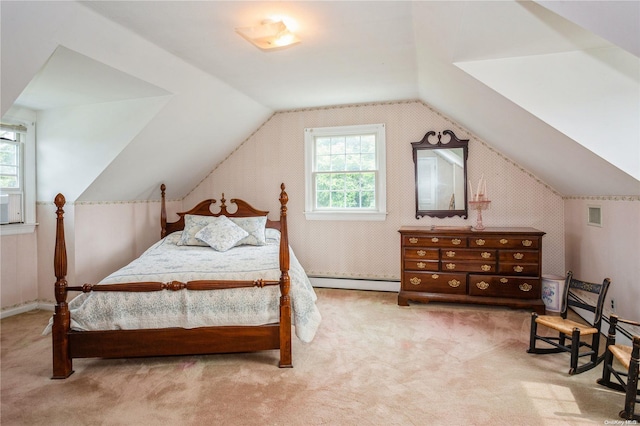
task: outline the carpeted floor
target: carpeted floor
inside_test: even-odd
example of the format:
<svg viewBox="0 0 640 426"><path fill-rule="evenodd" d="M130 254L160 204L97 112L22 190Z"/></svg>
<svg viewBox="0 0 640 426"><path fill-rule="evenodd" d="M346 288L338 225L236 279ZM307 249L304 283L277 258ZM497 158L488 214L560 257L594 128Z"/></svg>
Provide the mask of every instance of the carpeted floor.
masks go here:
<svg viewBox="0 0 640 426"><path fill-rule="evenodd" d="M398 307L396 293L317 289L323 321L314 341L306 345L294 339L292 369L278 369L276 351L248 354L109 360L74 360L75 373L66 380L51 380L51 336L40 336L52 312L34 311L4 319L1 323L1 425L422 425L467 424L478 425L611 424L622 420L616 417L623 404L623 395L595 384L602 367L574 376L568 376L569 354L527 355L530 313L500 308L443 304L414 304L409 307Z"/></svg>

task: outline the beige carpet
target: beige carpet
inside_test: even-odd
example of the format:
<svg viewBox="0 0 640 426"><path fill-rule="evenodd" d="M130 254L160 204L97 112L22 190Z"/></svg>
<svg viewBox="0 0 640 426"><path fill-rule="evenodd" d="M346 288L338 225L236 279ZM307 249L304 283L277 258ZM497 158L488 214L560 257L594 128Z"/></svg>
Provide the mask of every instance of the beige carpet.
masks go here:
<svg viewBox="0 0 640 426"><path fill-rule="evenodd" d="M500 308L439 304L414 304L409 307L398 307L395 293L318 289L319 307L324 319L313 343L293 342L294 369L278 369L276 351L246 354L114 360L74 360L75 373L67 380L51 380L51 336L40 336L51 312L34 311L1 320L1 425L392 425L601 424L621 420L616 416L623 404L623 395L595 384L602 367L576 376L568 376L569 354L537 355L527 354L530 313Z"/></svg>

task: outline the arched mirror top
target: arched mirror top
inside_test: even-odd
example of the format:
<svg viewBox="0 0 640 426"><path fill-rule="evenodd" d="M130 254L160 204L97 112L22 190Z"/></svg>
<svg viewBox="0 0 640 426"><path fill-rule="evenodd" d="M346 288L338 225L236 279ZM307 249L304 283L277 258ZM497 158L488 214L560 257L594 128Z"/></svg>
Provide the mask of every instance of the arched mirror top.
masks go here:
<svg viewBox="0 0 640 426"><path fill-rule="evenodd" d="M433 131L427 132L421 141L411 143L413 150L413 158L415 169L416 210L416 219L425 216L444 218L456 216L467 217L467 175L468 139L460 139L450 130L446 130L441 133Z"/></svg>

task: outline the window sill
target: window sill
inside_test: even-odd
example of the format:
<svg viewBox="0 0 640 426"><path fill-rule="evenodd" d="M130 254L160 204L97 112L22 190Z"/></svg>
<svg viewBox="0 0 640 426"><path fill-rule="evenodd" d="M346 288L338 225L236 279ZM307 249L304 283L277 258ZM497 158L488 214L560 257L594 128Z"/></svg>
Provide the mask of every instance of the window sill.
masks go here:
<svg viewBox="0 0 640 426"><path fill-rule="evenodd" d="M305 216L307 220L322 220L345 221L382 221L386 220L387 212L348 212L341 211L337 212L305 212Z"/></svg>
<svg viewBox="0 0 640 426"><path fill-rule="evenodd" d="M26 224L22 223L17 224L4 224L0 225L0 236L12 235L32 233L35 231L35 227L39 224L35 223Z"/></svg>

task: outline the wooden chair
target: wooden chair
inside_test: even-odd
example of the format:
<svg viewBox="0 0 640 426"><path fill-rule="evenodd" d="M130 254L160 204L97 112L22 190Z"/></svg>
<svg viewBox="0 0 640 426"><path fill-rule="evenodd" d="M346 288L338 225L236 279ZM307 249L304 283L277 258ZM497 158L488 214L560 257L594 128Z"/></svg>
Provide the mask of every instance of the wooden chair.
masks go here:
<svg viewBox="0 0 640 426"><path fill-rule="evenodd" d="M570 270L567 274L563 297L564 303L560 316L554 315L539 315L534 312L531 318L530 345L527 353L543 354L565 352L571 353L569 374L573 375L592 369L603 360L604 355L599 356L600 330L605 299L610 283L610 278L605 278L601 284L590 283L573 278L573 274ZM594 316L593 321L586 324L567 319L568 308L579 308L592 312ZM538 335L538 324L558 332L558 337L547 337ZM598 296L595 303L583 300L576 292L577 289ZM542 348L535 347L538 340L545 342L553 347ZM577 361L582 357L589 357L589 361L579 366ZM587 347L588 351L580 351L580 347ZM565 344L566 338L570 338L570 344ZM585 342L580 339L586 336ZM590 344L588 341L591 335Z"/></svg>
<svg viewBox="0 0 640 426"><path fill-rule="evenodd" d="M633 321L619 318L617 315L613 314L610 319L610 326L607 339L602 378L597 380L598 383L609 388L625 392L625 401L624 410L620 411L619 416L624 419L629 420L640 420L640 415L634 413L635 403L640 401L638 398L638 385L640 349L640 335L636 335L632 337L632 346L616 344L616 333L618 321L624 323L640 327L640 323ZM618 361L624 369L624 370L614 368L614 360ZM611 381L611 374L616 378L617 383Z"/></svg>

